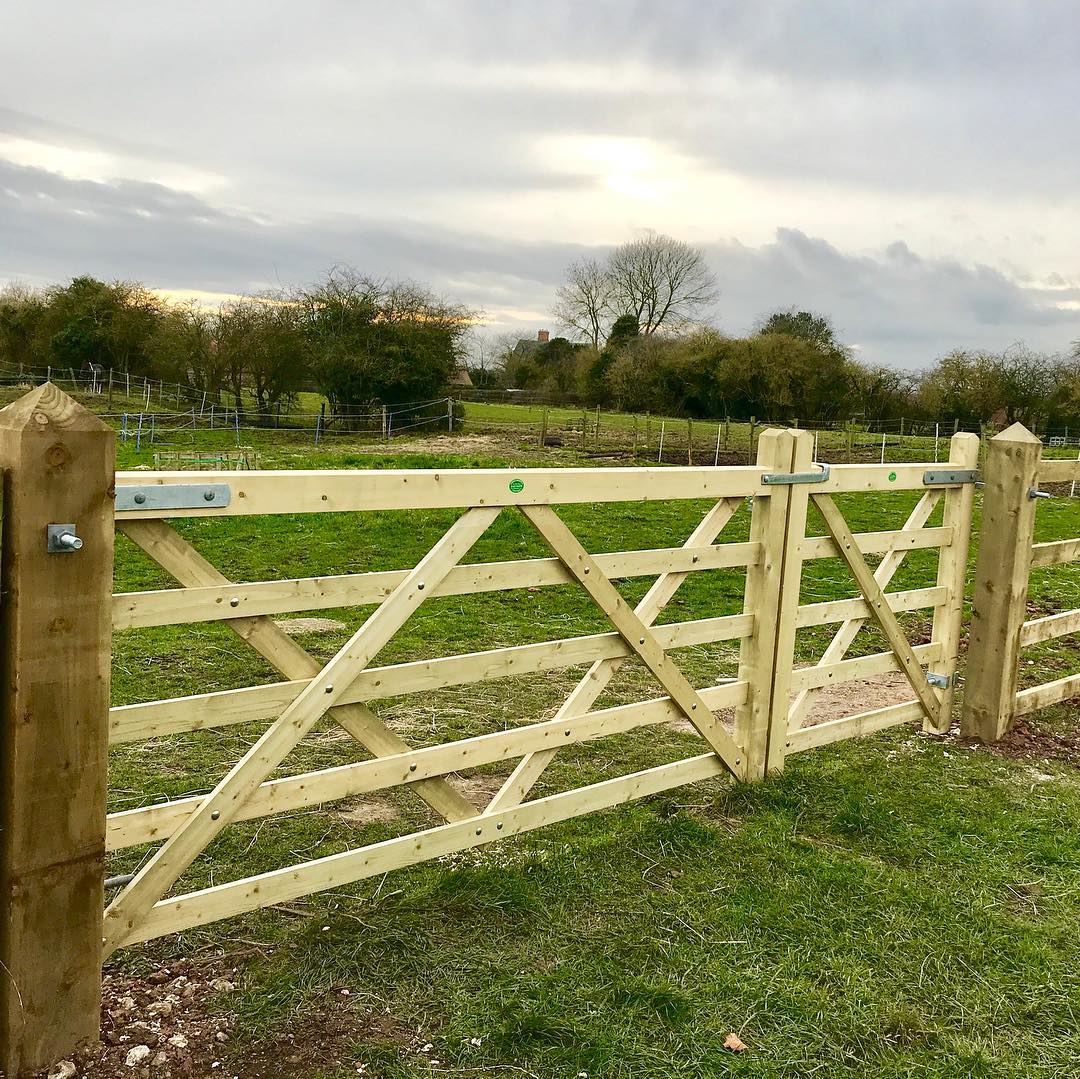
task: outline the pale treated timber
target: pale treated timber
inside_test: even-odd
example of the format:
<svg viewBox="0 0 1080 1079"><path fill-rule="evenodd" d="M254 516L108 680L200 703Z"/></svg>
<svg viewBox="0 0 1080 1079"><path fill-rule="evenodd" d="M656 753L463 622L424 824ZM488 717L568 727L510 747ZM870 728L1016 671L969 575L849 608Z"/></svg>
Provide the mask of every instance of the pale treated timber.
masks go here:
<svg viewBox="0 0 1080 1079"><path fill-rule="evenodd" d="M1053 682L1047 683L1018 692L1015 699L1015 715L1023 715L1080 696L1080 675L1071 675Z"/></svg>
<svg viewBox="0 0 1080 1079"><path fill-rule="evenodd" d="M114 594L113 602L113 625L116 630L204 621L228 620L243 616L270 615L379 603L406 577L407 569L300 579L241 583ZM606 575L617 578L746 566L754 563L760 553L751 542L598 554L594 556ZM431 595L448 596L564 584L574 580L557 558L543 558L458 566Z"/></svg>
<svg viewBox="0 0 1080 1079"><path fill-rule="evenodd" d="M761 472L755 465L717 468L524 469L516 473L507 469L422 470L273 470L250 472L201 472L195 481L190 472L120 472L116 478L117 486L227 484L232 492L228 507L132 510L117 515L125 520L266 514L411 509L661 501L691 499L718 500L725 498L770 495L775 489L761 483ZM922 489L926 465L833 465L829 479L814 489L826 493ZM510 490L514 478L523 481L522 490Z"/></svg>
<svg viewBox="0 0 1080 1079"><path fill-rule="evenodd" d="M557 504L627 502L744 497L764 492L759 475L753 468L662 468L546 469L362 470L306 470L200 473L195 482L229 484L231 503L215 509L136 510L117 513L120 519L357 511L374 511ZM192 473L123 473L117 473L117 485L192 484Z"/></svg>
<svg viewBox="0 0 1080 1079"><path fill-rule="evenodd" d="M797 621L798 628L826 625L855 620L865 621L871 617L869 606L863 598L856 599L827 601L800 606ZM944 603L948 597L948 589L941 587L929 587L885 594L891 609L895 612L907 612L936 607Z"/></svg>
<svg viewBox="0 0 1080 1079"><path fill-rule="evenodd" d="M1042 543L1032 545L1031 567L1035 568L1055 566L1080 560L1080 538Z"/></svg>
<svg viewBox="0 0 1080 1079"><path fill-rule="evenodd" d="M792 675L803 564L802 543L806 534L810 486L801 484L792 487L788 503L781 552L781 574L774 660L769 705L769 728L766 765L767 773L776 774L782 771L786 749L787 720L792 686ZM794 431L790 433L792 449L792 472L799 473L812 471L814 438L808 431Z"/></svg>
<svg viewBox="0 0 1080 1079"><path fill-rule="evenodd" d="M1065 459L1063 460L1041 460L1037 472L1039 483L1066 483L1076 480L1080 480L1080 461L1073 459Z"/></svg>
<svg viewBox="0 0 1080 1079"><path fill-rule="evenodd" d="M497 840L695 782L726 776L727 770L716 754L709 753L524 803L519 806L470 821L457 822L195 892L159 902L142 921L123 938L124 946L333 888L435 858L485 845Z"/></svg>
<svg viewBox="0 0 1080 1079"><path fill-rule="evenodd" d="M797 692L820 689L830 685L840 684L857 679L870 678L904 669L894 652L890 651L847 659L823 665L818 664L795 669L791 677L792 689ZM939 641L912 647L912 651L916 659L926 663L932 663L942 658L943 648Z"/></svg>
<svg viewBox="0 0 1080 1079"><path fill-rule="evenodd" d="M930 640L942 644L941 659L930 663L928 671L947 679L947 686L940 692L937 715L924 718L924 730L931 733L945 733L952 723L957 667L960 648L974 500L974 484L948 490L944 497L943 524L953 533L953 542L942 550L938 562L937 585L947 591L947 600L935 610ZM971 433L956 433L951 440L949 467L958 470L973 470L978 467L981 444L979 437Z"/></svg>
<svg viewBox="0 0 1080 1079"><path fill-rule="evenodd" d="M869 603L873 617L899 661L900 665L929 718L933 719L939 714L941 697L927 682L924 672L911 646L888 605L880 586L864 560L846 522L830 496L814 495L815 505L824 520L860 590Z"/></svg>
<svg viewBox="0 0 1080 1079"><path fill-rule="evenodd" d="M819 660L821 666L843 659L868 619L857 615L843 623ZM931 531L923 527L942 497L942 493L935 488L925 492L910 514L900 535L910 531ZM874 579L885 589L907 557L908 549L888 549L874 572ZM797 730L809 712L813 697L813 690L796 695L788 714L788 729ZM860 534L858 541L861 545L867 542L867 534ZM830 542L835 551L835 543Z"/></svg>
<svg viewBox="0 0 1080 1079"><path fill-rule="evenodd" d="M504 648L367 669L344 691L343 703L355 703L483 681L560 669L596 660L626 656L631 653L619 633L607 633ZM115 744L266 719L279 715L300 693L309 680L305 679L115 707L110 712L110 741ZM668 624L656 628L657 639L665 647L682 647L742 638L753 632L753 615L739 615Z"/></svg>
<svg viewBox="0 0 1080 1079"><path fill-rule="evenodd" d="M381 605L253 745L193 813L151 857L105 911L105 949L108 954L124 939L210 842L227 825L242 805L301 739L410 617L426 598L425 587L435 585L467 553L501 511L497 508L469 509L449 529L386 601Z"/></svg>
<svg viewBox="0 0 1080 1079"><path fill-rule="evenodd" d="M0 1072L13 1078L41 1071L99 1033L106 778L106 732L110 676L110 599L113 563L113 509L111 499L115 453L113 430L50 383L45 384L0 411L0 467L4 471L0 627ZM46 531L49 524L72 524L83 549L58 555L46 552Z"/></svg>
<svg viewBox="0 0 1080 1079"><path fill-rule="evenodd" d="M228 584L225 577L164 521L131 521L118 523L118 528L182 584ZM288 679L310 679L320 672L322 665L268 617L261 616L230 619L225 624ZM331 717L355 739L376 756L407 751L408 745L368 708L361 703L341 705L330 710ZM462 794L443 779L415 785L414 792L446 820L463 819L473 816L476 809Z"/></svg>
<svg viewBox="0 0 1080 1079"><path fill-rule="evenodd" d="M968 665L961 724L963 733L991 743L1007 733L1015 716L1018 653L1021 628L1025 620L1037 500L1028 497L1035 484L1042 443L1018 423L989 440L983 474L985 484L968 653Z"/></svg>
<svg viewBox="0 0 1080 1079"><path fill-rule="evenodd" d="M599 570L595 561L550 506L525 506L521 510L552 550L563 562L638 657L682 710L687 720L709 744L734 775L741 778L744 770L743 750L729 734L657 641L653 633L626 602L616 588Z"/></svg>
<svg viewBox="0 0 1080 1079"><path fill-rule="evenodd" d="M743 610L755 616L755 633L741 642L737 677L750 687L747 699L735 712L735 737L744 745L747 756L746 778L752 782L762 779L766 772L773 669L775 665L777 626L779 611L783 550L787 524L787 509L792 487L780 484L769 499L754 499L749 537L762 548L759 562L747 571ZM757 467L763 472L790 473L794 451L790 432L769 429L760 436L757 451Z"/></svg>
<svg viewBox="0 0 1080 1079"><path fill-rule="evenodd" d="M899 530L858 534L859 547L863 554L875 554L900 552L949 546L953 540L953 529L940 526L931 528L906 528ZM831 536L806 537L800 544L800 553L804 561L809 560L840 557L841 553ZM944 492L936 488L931 491L934 497L934 504ZM817 493L816 487L812 493Z"/></svg>
<svg viewBox="0 0 1080 1079"><path fill-rule="evenodd" d="M554 719L380 758L264 782L233 819L246 820L325 803L446 774L450 772L508 760L525 753L542 751L552 746L575 744L679 719L681 712L667 697L599 710L574 717ZM114 813L108 817L107 846L111 850L161 839L170 834L199 806L204 795ZM746 698L747 685L733 682L699 690L711 708L734 708Z"/></svg>
<svg viewBox="0 0 1080 1079"><path fill-rule="evenodd" d="M1022 623L1019 639L1019 647L1023 648L1044 641L1080 632L1080 609L1076 609Z"/></svg>
<svg viewBox="0 0 1080 1079"><path fill-rule="evenodd" d="M490 801L484 812L490 813L522 802L554 758L556 750L542 750L525 755ZM622 657L597 657L561 706L555 718L559 719L587 713L621 667ZM635 613L647 625L651 626L667 604L674 596L688 576L673 560L670 571L661 574L635 608ZM701 544L712 543L741 506L742 500L722 500L711 508L686 541L685 548L692 550ZM671 647L662 630L656 629L656 638L663 648Z"/></svg>
<svg viewBox="0 0 1080 1079"><path fill-rule="evenodd" d="M889 706L856 715L805 727L789 733L787 753L796 753L847 739L864 736L891 727L921 720L924 714L921 702L913 701Z"/></svg>

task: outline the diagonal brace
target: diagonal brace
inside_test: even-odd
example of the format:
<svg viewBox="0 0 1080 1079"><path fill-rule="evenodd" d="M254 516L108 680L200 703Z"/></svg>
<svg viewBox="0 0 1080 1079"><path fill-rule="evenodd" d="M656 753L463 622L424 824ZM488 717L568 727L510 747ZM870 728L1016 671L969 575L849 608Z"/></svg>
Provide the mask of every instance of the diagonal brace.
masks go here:
<svg viewBox="0 0 1080 1079"><path fill-rule="evenodd" d="M734 775L741 778L745 769L742 751L671 659L642 620L626 602L612 583L602 572L595 561L551 507L544 505L523 505L520 509L571 573L605 614L633 652L642 660L674 702Z"/></svg>
<svg viewBox="0 0 1080 1079"><path fill-rule="evenodd" d="M842 660L846 655L857 635L868 619L863 616L844 621L816 665L823 666ZM912 511L901 531L911 531L923 528L943 495L940 490L929 490L923 496ZM881 586L882 590L886 589L902 565L909 551L894 547L884 554L873 574L874 580ZM788 731L800 728L814 697L820 691L819 687L804 690L795 697L788 714ZM893 543L900 543L899 536Z"/></svg>
<svg viewBox="0 0 1080 1079"><path fill-rule="evenodd" d="M900 626L882 590L866 563L847 524L832 498L827 495L814 495L813 499L853 576L867 602L871 612L897 658L927 716L932 720L937 716L940 706L940 696L934 691L926 680L925 672Z"/></svg>
<svg viewBox="0 0 1080 1079"><path fill-rule="evenodd" d="M127 536L186 588L230 583L225 576L163 520L119 521L116 528ZM292 680L308 680L320 672L323 665L302 647L267 615L225 620L224 624L244 640L286 678ZM354 738L377 757L408 752L411 748L368 707L356 703L337 705L328 714ZM443 778L419 781L410 785L431 808L447 821L466 819L477 814L477 808Z"/></svg>
<svg viewBox="0 0 1080 1079"><path fill-rule="evenodd" d="M103 953L107 956L123 943L161 897L233 817L265 779L389 641L432 590L475 543L500 512L500 507L473 508L465 512L379 607L252 746L191 815L152 856L106 910Z"/></svg>
<svg viewBox="0 0 1080 1079"><path fill-rule="evenodd" d="M512 807L521 803L554 758L558 749L545 749L526 754L483 811L488 814ZM586 714L624 663L624 658L595 660L553 718L557 721ZM659 575L634 610L647 626L652 624L689 575L688 571L672 571ZM713 543L743 503L743 498L723 499L712 507L683 545L688 548Z"/></svg>

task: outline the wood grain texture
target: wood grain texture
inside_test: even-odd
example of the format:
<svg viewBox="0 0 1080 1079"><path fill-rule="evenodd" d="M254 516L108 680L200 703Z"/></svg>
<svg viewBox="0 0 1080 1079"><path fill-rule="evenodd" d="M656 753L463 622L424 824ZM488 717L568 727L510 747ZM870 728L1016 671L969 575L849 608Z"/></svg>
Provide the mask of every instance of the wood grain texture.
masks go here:
<svg viewBox="0 0 1080 1079"><path fill-rule="evenodd" d="M14 1077L47 1067L83 1041L98 1039L105 820L107 720L110 682L114 432L50 383L45 384L0 411L0 466L4 471L3 544L0 619L0 904L0 1072ZM74 524L84 547L72 553L47 554L46 529L49 524Z"/></svg>

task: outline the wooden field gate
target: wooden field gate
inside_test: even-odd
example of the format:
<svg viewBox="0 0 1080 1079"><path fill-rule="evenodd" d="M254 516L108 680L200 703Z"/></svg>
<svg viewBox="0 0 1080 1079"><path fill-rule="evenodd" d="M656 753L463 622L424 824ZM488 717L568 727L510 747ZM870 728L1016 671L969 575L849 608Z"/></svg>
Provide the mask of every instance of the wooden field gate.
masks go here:
<svg viewBox="0 0 1080 1079"><path fill-rule="evenodd" d="M13 1076L48 1063L96 1032L101 960L117 948L323 890L714 776L753 781L781 769L788 754L910 721L943 732L952 713L979 442L975 435L955 435L948 464L818 466L812 460L812 435L773 429L761 435L756 466L667 468L285 471L113 474L113 432L48 384L0 412L0 463L4 470L3 553L2 884L10 912L0 933L1 1065ZM231 582L170 525L172 518L406 509L460 509L456 521L414 567L285 581ZM444 822L420 832L194 891L173 891L185 871L228 824L401 785L422 798ZM611 632L373 667L379 652L428 597L569 583L579 586L611 623ZM282 673L278 683L112 708L108 696L113 629L220 620ZM552 718L439 745L411 748L372 709L369 702L408 693L587 664L588 670ZM253 721L263 721L265 731L210 793L116 813L104 812L107 745ZM541 798L529 794L559 748L675 719L687 721L702 739L700 754ZM661 549L589 553L553 508L559 504L691 500L713 503L696 529ZM746 566L743 613L655 625L688 575L711 569ZM804 727L814 693L825 686L899 670L910 681L911 701ZM328 663L320 663L273 622L275 614L373 603L380 605ZM267 778L325 714L358 743L355 763L282 778ZM551 557L471 565L461 560L501 513L521 513L551 551ZM902 529L853 535L833 496L878 491L919 491L922 495ZM179 588L112 595L113 529L126 535L176 580ZM738 677L702 688L691 685L667 652L672 648L723 640L739 642ZM800 604L803 562L841 558L861 597ZM658 698L600 709L593 705L625 659L639 658L665 692ZM105 852L148 843L159 845L103 912ZM453 780L463 770L500 762L517 763L487 805L470 802ZM939 550L936 585L897 593L887 590L908 551ZM794 667L796 631L827 624L838 628L817 665ZM845 659L862 625L876 624L889 644L886 652ZM911 645L895 614L932 610L930 641ZM752 498L749 541L720 543L725 525ZM655 579L635 608L625 602L612 581L638 575ZM806 535L811 502L828 528L825 536ZM941 525L927 525L939 501L944 503Z"/></svg>

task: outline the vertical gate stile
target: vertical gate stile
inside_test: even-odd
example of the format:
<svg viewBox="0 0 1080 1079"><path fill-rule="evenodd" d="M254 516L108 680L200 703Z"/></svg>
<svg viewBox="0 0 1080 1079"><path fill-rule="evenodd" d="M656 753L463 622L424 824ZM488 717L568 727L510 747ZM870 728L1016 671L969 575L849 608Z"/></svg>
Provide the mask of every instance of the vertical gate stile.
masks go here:
<svg viewBox="0 0 1080 1079"><path fill-rule="evenodd" d="M802 548L806 533L810 487L802 483L791 488L787 507L783 546L783 561L778 585L779 593L774 652L773 683L770 693L767 749L765 765L767 773L782 772L788 739L788 720L802 574ZM792 436L792 472L805 474L812 466L814 445L812 433L806 431L793 431Z"/></svg>
<svg viewBox="0 0 1080 1079"><path fill-rule="evenodd" d="M1018 423L988 441L984 471L985 483L969 645L968 675L961 725L963 733L991 743L1007 733L1015 718L1020 631L1025 618L1034 533L1036 500L1031 495L1036 485L1042 442Z"/></svg>
<svg viewBox="0 0 1080 1079"><path fill-rule="evenodd" d="M743 610L754 617L753 635L743 639L740 649L738 679L747 683L747 699L735 712L735 740L746 749L746 778L751 781L763 778L766 769L769 721L782 570L787 523L787 509L792 487L778 484L765 496L754 498L751 518L750 541L761 545L759 562L747 569ZM792 472L794 446L792 434L773 428L763 433L758 440L757 465L763 472Z"/></svg>
<svg viewBox="0 0 1080 1079"><path fill-rule="evenodd" d="M962 631L964 600L974 501L974 484L967 483L947 490L944 496L943 525L952 530L952 542L940 550L937 584L946 590L947 599L935 609L931 641L942 645L942 658L928 667L931 672L946 676L948 682L941 695L941 705L935 723L928 716L924 720L924 730L933 733L944 733L951 726L959 648ZM951 439L949 464L955 470L974 470L978 467L979 439L975 434L958 433Z"/></svg>

